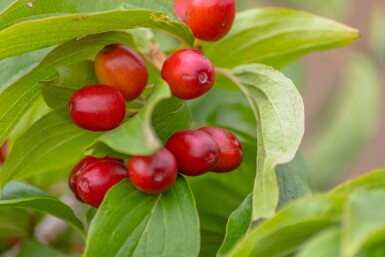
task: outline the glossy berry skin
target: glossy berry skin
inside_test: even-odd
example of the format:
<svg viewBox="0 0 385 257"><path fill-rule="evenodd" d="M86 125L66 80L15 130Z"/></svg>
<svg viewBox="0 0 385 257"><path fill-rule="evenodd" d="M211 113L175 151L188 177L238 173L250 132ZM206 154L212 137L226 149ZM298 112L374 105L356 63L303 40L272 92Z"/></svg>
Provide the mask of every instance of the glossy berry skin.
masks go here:
<svg viewBox="0 0 385 257"><path fill-rule="evenodd" d="M187 6L187 10L186 15L184 21L190 28L196 38L206 41L216 41L224 37L228 33L232 26L235 16L236 11L236 7L235 0L190 0Z"/></svg>
<svg viewBox="0 0 385 257"><path fill-rule="evenodd" d="M114 87L103 85L91 85L79 89L72 95L69 104L69 110L72 121L79 127L92 131L107 131L116 128L124 120L126 109L125 101L124 97L120 91Z"/></svg>
<svg viewBox="0 0 385 257"><path fill-rule="evenodd" d="M97 54L94 65L97 79L102 84L109 85L118 88L123 94L127 100L131 100L137 98L143 91L148 81L149 74L145 63L141 56L127 46L115 44L106 47Z"/></svg>
<svg viewBox="0 0 385 257"><path fill-rule="evenodd" d="M200 52L198 50L188 49L184 49L175 52L167 58L163 65L161 72L162 77L169 85L173 95L178 98L188 100L200 97L211 89L215 81L215 71L213 66L209 60Z"/></svg>
<svg viewBox="0 0 385 257"><path fill-rule="evenodd" d="M0 165L2 165L5 161L8 154L8 151L9 143L8 139L1 145L0 150Z"/></svg>
<svg viewBox="0 0 385 257"><path fill-rule="evenodd" d="M166 148L173 154L178 164L178 169L180 173L190 176L197 176L205 173L215 168L218 163L220 156L220 149L217 143L208 134L201 131L185 130L186 131L181 131L174 134L170 137L166 144Z"/></svg>
<svg viewBox="0 0 385 257"><path fill-rule="evenodd" d="M138 189L146 193L153 194L157 194L165 191L169 189L174 183L177 177L178 171L177 163L174 157L167 149L163 148L154 154L150 156L133 156L129 159L128 166L128 175L131 180L133 185Z"/></svg>
<svg viewBox="0 0 385 257"><path fill-rule="evenodd" d="M92 156L88 156L84 158L72 169L68 181L69 187L74 194L77 199L81 201L83 201L82 200L78 193L77 187L77 183L79 175L83 172L84 169L93 164L100 161L111 160L121 162L121 160L110 158L111 157L97 158Z"/></svg>
<svg viewBox="0 0 385 257"><path fill-rule="evenodd" d="M122 180L127 177L127 172L126 168L122 163L112 160L106 160L94 163L84 169L81 173L78 178L77 184L77 188L79 195L84 202L96 208L101 204L103 200L105 195L110 188Z"/></svg>
<svg viewBox="0 0 385 257"><path fill-rule="evenodd" d="M199 130L204 132L208 134L216 141L220 148L221 152L220 158L217 166L212 171L222 173L224 172L228 172L236 169L242 163L243 157L242 147L241 144L234 134L230 131L222 128L216 127L204 127L199 129Z"/></svg>
<svg viewBox="0 0 385 257"><path fill-rule="evenodd" d="M187 6L189 1L187 0L174 0L174 13L182 20L180 21L185 21L186 16L187 12Z"/></svg>

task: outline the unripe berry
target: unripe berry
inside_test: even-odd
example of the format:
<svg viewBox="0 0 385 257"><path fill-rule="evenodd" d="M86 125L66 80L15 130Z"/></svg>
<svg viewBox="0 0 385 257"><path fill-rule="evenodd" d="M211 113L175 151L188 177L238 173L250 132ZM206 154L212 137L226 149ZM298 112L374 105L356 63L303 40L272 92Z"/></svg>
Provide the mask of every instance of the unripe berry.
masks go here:
<svg viewBox="0 0 385 257"><path fill-rule="evenodd" d="M203 174L215 168L218 163L220 155L220 149L217 143L208 134L201 131L185 130L186 131L181 131L174 134L170 137L166 144L166 148L173 154L177 162L179 172L189 176L195 176Z"/></svg>
<svg viewBox="0 0 385 257"><path fill-rule="evenodd" d="M115 44L106 47L98 53L95 59L95 70L96 76L100 83L118 88L123 94L127 100L131 100L137 98L143 91L148 81L149 74L145 63L141 56L131 49L124 45Z"/></svg>
<svg viewBox="0 0 385 257"><path fill-rule="evenodd" d="M215 81L215 71L213 66L209 60L200 52L198 50L188 49L184 49L175 52L167 58L163 65L161 72L162 77L169 85L173 95L181 99L188 100L200 97L211 89Z"/></svg>
<svg viewBox="0 0 385 257"><path fill-rule="evenodd" d="M126 108L124 96L122 94L119 90L113 87L104 85L91 85L79 89L72 95L69 104L69 110L72 121L78 126L91 131L107 131L116 128L124 120Z"/></svg>
<svg viewBox="0 0 385 257"><path fill-rule="evenodd" d="M77 185L77 189L80 196L83 201L97 209L103 200L105 195L110 188L122 180L127 177L127 173L126 168L122 163L112 160L107 160L94 163L84 169L81 173L78 178Z"/></svg>
<svg viewBox="0 0 385 257"><path fill-rule="evenodd" d="M178 174L177 163L174 157L168 150L163 148L156 153L150 156L133 156L129 159L128 166L128 175L131 180L133 185L138 189L144 192L151 194L157 194L165 191L169 189L174 183Z"/></svg>
<svg viewBox="0 0 385 257"><path fill-rule="evenodd" d="M100 161L110 160L114 160L120 162L120 160L111 158L110 157L98 158L92 156L88 156L84 158L79 162L77 164L72 170L70 174L68 182L69 186L69 187L74 194L77 199L81 201L83 201L79 195L77 188L77 183L79 175L83 172L84 169L93 164Z"/></svg>
<svg viewBox="0 0 385 257"><path fill-rule="evenodd" d="M228 33L232 26L235 17L236 7L235 0L190 0L187 6L187 9L184 21L190 28L196 38L206 41L216 41L224 37Z"/></svg>
<svg viewBox="0 0 385 257"><path fill-rule="evenodd" d="M242 162L243 158L242 147L239 141L233 133L225 129L217 127L205 127L198 129L210 135L216 142L219 145L221 152L218 164L213 170L213 171L221 173L224 172L228 172L233 170L240 166Z"/></svg>

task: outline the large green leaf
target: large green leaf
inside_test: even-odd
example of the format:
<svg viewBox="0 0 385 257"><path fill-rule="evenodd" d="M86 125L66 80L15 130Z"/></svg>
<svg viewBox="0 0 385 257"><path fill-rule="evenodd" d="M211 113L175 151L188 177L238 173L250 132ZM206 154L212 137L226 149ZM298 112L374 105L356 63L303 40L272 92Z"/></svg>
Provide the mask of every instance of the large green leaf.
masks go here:
<svg viewBox="0 0 385 257"><path fill-rule="evenodd" d="M118 10L92 14L84 13L70 14L66 15L49 17L32 21L26 21L19 23L0 31L0 60L12 56L21 54L30 51L62 43L75 38L81 38L91 34L99 33L116 30L132 29L139 27L151 28L165 31L174 36L188 46L192 45L193 39L191 32L185 24L180 22L175 22L168 17L165 13L156 11L137 9L133 10ZM12 44L8 44L11 40Z"/></svg>
<svg viewBox="0 0 385 257"><path fill-rule="evenodd" d="M333 194L349 194L355 191L362 190L366 190L385 189L385 169L383 169L379 170L373 171L358 178L351 180L340 185L333 189L330 193Z"/></svg>
<svg viewBox="0 0 385 257"><path fill-rule="evenodd" d="M134 188L128 180L123 181L109 191L91 224L87 240L87 244L84 257L103 257L107 256L124 257L134 256L161 257L177 256L190 257L194 257L198 255L199 249L199 223L194 201L193 196L185 180L181 177L179 177L173 187L167 192L156 195L151 195L143 193Z"/></svg>
<svg viewBox="0 0 385 257"><path fill-rule="evenodd" d="M338 224L338 219L342 212L345 198L341 197L332 197L322 195L318 196L310 197L297 201L290 205L284 208L272 218L264 222L250 231L233 249L228 256L233 257L265 256L274 257L289 255L296 251L299 246L311 236L328 227Z"/></svg>
<svg viewBox="0 0 385 257"><path fill-rule="evenodd" d="M45 80L51 80L57 77L56 67L71 64L89 58L95 54L106 45L116 43L120 43L128 45L132 45L132 38L129 34L122 32L111 32L102 34L89 36L80 40L72 40L56 48L35 68L29 73L18 80L0 94L0 144L2 143L22 116L34 103L40 94L38 82Z"/></svg>
<svg viewBox="0 0 385 257"><path fill-rule="evenodd" d="M156 84L151 95L144 106L139 113L117 128L109 132L105 133L95 140L95 143L88 148L87 153L92 154L104 145L113 150L119 153L130 155L149 155L153 153L162 146L162 143L156 134L152 126L152 115L155 108L162 100L169 99L171 96L171 92L167 83L159 79Z"/></svg>
<svg viewBox="0 0 385 257"><path fill-rule="evenodd" d="M267 66L257 64L238 66L231 71L219 69L218 71L229 77L239 88L246 97L254 113L257 123L257 175L255 181L253 193L253 213L252 217L253 221L263 218L271 217L275 212L279 198L279 191L275 172L275 166L279 164L286 163L293 159L297 151L304 133L304 110L302 98L293 83L281 73Z"/></svg>
<svg viewBox="0 0 385 257"><path fill-rule="evenodd" d="M343 85L335 95L331 102L327 104L328 108L325 108L323 115L316 126L318 130L314 132L314 136L306 156L309 164L309 168L311 175L312 186L319 189L329 188L337 180L341 178L346 170L356 159L365 147L374 134L377 122L379 120L381 107L381 84L379 81L377 68L371 59L362 54L356 54L351 56L348 68L343 81Z"/></svg>
<svg viewBox="0 0 385 257"><path fill-rule="evenodd" d="M18 79L23 76L27 73L31 71L34 67L38 65L39 63L49 51L52 48L46 48L48 49L43 49L23 54L23 55L11 57L0 61L0 93L2 91L13 83Z"/></svg>
<svg viewBox="0 0 385 257"><path fill-rule="evenodd" d="M353 193L347 203L346 206L343 218L342 231L342 253L344 257L352 257L356 256L360 249L369 247L385 241L385 207L383 204L385 200L385 190L378 190L374 191L358 191Z"/></svg>
<svg viewBox="0 0 385 257"><path fill-rule="evenodd" d="M82 222L77 218L71 208L63 203L59 200L36 188L30 186L26 184L18 182L11 182L4 187L2 197L0 201L0 209L5 208L27 208L43 212L57 217L63 220L72 225L76 228L84 235L84 230Z"/></svg>
<svg viewBox="0 0 385 257"><path fill-rule="evenodd" d="M44 0L35 0L31 2L30 0L17 0L6 10L0 14L0 30L22 21L36 19L40 19L44 17L75 13L89 13L113 10L138 9L148 9L166 12L171 17L175 16L172 11L172 2L165 0L161 1L143 0L129 0L131 1L113 0L106 1L100 0L84 0L80 1L74 0L55 0L55 2L48 2Z"/></svg>
<svg viewBox="0 0 385 257"><path fill-rule="evenodd" d="M228 35L220 41L213 43L207 43L203 45L205 53L215 66L231 68L242 64L259 63L263 63L277 68L281 68L292 61L308 53L328 49L344 46L354 42L359 36L357 30L328 19L323 18L309 13L286 9L267 8L265 9L254 9L238 13L232 29Z"/></svg>
<svg viewBox="0 0 385 257"><path fill-rule="evenodd" d="M28 178L45 173L50 172L69 171L83 155L84 149L101 133L93 133L79 128L69 119L67 107L58 111L49 113L37 122L23 135L16 141L14 146L2 169L0 176L0 187L4 186L7 182L11 180Z"/></svg>
<svg viewBox="0 0 385 257"><path fill-rule="evenodd" d="M332 227L323 231L312 237L304 243L300 250L294 257L341 257L340 250L341 232L338 227Z"/></svg>

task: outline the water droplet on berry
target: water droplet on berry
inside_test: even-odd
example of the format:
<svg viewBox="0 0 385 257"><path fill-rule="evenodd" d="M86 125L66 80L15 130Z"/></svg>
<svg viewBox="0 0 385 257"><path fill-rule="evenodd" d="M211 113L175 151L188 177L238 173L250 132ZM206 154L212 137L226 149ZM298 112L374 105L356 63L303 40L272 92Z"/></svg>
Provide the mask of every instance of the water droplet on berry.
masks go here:
<svg viewBox="0 0 385 257"><path fill-rule="evenodd" d="M226 25L226 22L222 22L224 23L221 23L221 27L223 27L223 29Z"/></svg>
<svg viewBox="0 0 385 257"><path fill-rule="evenodd" d="M79 186L83 192L88 192L89 190L89 183L87 179L83 179L79 182Z"/></svg>
<svg viewBox="0 0 385 257"><path fill-rule="evenodd" d="M200 72L198 78L199 78L199 82L202 84L207 83L208 81L208 76L206 72Z"/></svg>
<svg viewBox="0 0 385 257"><path fill-rule="evenodd" d="M216 153L213 151L212 151L208 153L207 157L207 161L210 163L215 161L216 157Z"/></svg>

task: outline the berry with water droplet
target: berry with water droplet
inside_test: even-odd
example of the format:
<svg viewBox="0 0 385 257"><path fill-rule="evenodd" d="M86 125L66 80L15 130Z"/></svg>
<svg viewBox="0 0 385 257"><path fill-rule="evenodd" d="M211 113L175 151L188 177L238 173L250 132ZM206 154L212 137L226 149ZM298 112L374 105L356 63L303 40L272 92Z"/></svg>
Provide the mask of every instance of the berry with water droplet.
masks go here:
<svg viewBox="0 0 385 257"><path fill-rule="evenodd" d="M163 148L151 156L133 156L129 159L128 166L128 175L133 185L138 189L146 193L153 194L157 194L165 191L169 189L174 183L178 174L177 163L173 155L172 155L167 149Z"/></svg>
<svg viewBox="0 0 385 257"><path fill-rule="evenodd" d="M163 78L169 85L173 95L181 99L188 100L198 98L210 90L214 84L215 80L215 71L213 66L209 60L200 52L198 50L188 49L183 49L175 52L167 58L163 65L161 73Z"/></svg>
<svg viewBox="0 0 385 257"><path fill-rule="evenodd" d="M189 130L181 131L174 134L170 137L166 144L166 148L173 154L178 164L178 168L180 173L191 176L195 176L203 174L215 168L218 163L220 155L220 149L218 145L211 136L201 131Z"/></svg>

